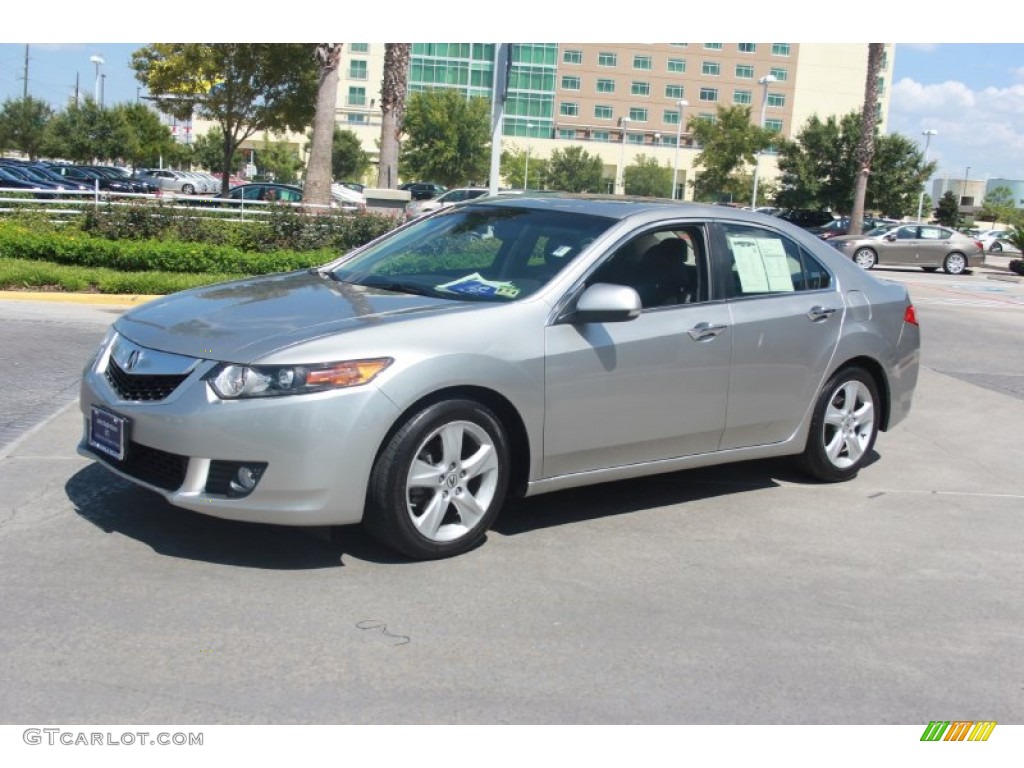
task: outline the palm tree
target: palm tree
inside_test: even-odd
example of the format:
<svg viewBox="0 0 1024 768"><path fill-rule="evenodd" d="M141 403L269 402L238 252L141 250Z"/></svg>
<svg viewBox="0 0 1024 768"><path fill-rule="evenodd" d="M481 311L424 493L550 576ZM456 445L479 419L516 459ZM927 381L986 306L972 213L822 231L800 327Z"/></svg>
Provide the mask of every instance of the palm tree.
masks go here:
<svg viewBox="0 0 1024 768"><path fill-rule="evenodd" d="M306 175L304 202L317 208L320 212L327 211L331 201L332 167L332 143L334 130L339 76L338 70L343 43L321 43L316 46L315 55L319 68L319 81L309 160Z"/></svg>
<svg viewBox="0 0 1024 768"><path fill-rule="evenodd" d="M853 206L850 225L849 235L861 235L867 186L874 152L874 143L877 126L878 80L881 69L884 52L884 44L870 43L868 47L868 60L864 104L861 117L861 132L855 152L856 171Z"/></svg>
<svg viewBox="0 0 1024 768"><path fill-rule="evenodd" d="M408 76L411 53L411 43L386 43L385 49L384 72L381 93L382 122L378 179L377 184L379 188L396 188L398 183L399 138L405 113Z"/></svg>

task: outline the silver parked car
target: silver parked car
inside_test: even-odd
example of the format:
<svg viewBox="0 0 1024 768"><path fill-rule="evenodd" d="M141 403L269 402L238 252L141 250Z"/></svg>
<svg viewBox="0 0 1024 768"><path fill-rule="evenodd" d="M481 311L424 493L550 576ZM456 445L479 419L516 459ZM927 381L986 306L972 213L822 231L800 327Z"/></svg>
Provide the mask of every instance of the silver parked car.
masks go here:
<svg viewBox="0 0 1024 768"><path fill-rule="evenodd" d="M199 288L150 302L119 317L84 372L80 400L85 424L79 451L181 507L222 518L280 524L313 525L362 523L381 541L413 558L442 558L480 544L506 498L734 461L793 454L813 477L829 482L852 478L870 456L879 430L891 429L908 415L918 374L919 328L905 287L866 274L814 236L776 218L725 207L633 200L526 195L469 202L424 216L323 267Z"/></svg>
<svg viewBox="0 0 1024 768"><path fill-rule="evenodd" d="M908 224L892 228L881 227L861 235L848 235L835 237L830 240L831 245L864 269L872 269L876 264L898 266L915 266L933 272L940 268L949 274L961 274L969 268L982 266L984 262L984 249L979 241L949 228L933 225Z"/></svg>

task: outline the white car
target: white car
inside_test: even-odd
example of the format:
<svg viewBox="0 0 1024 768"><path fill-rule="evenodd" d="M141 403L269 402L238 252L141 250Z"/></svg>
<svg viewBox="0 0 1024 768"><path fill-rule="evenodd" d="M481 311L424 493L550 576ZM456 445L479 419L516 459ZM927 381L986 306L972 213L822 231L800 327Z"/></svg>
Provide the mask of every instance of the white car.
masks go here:
<svg viewBox="0 0 1024 768"><path fill-rule="evenodd" d="M981 242L986 253L1000 253L1006 251L1020 254L1020 250L1008 239L1013 230L999 230L991 229L980 233L976 238Z"/></svg>
<svg viewBox="0 0 1024 768"><path fill-rule="evenodd" d="M486 187L468 187L466 188L457 188L449 190L435 198L411 201L406 208L406 218L410 220L424 214L462 202L487 195L489 191Z"/></svg>
<svg viewBox="0 0 1024 768"><path fill-rule="evenodd" d="M365 210L366 204L366 200L365 195L343 184L336 183L332 183L331 188L331 192L334 203L340 208L350 210Z"/></svg>

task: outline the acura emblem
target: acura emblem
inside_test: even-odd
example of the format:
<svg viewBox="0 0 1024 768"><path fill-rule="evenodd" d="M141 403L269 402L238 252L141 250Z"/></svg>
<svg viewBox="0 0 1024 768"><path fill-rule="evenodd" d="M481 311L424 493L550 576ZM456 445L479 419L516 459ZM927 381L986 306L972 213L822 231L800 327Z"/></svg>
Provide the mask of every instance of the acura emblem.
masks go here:
<svg viewBox="0 0 1024 768"><path fill-rule="evenodd" d="M134 348L125 361L123 368L127 371L133 370L138 363L141 356L140 350Z"/></svg>

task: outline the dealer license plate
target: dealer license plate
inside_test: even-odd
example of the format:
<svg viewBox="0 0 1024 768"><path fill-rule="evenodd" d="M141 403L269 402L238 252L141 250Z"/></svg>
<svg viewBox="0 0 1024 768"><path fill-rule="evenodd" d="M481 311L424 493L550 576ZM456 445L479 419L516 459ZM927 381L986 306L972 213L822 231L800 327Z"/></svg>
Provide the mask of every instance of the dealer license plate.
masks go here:
<svg viewBox="0 0 1024 768"><path fill-rule="evenodd" d="M129 422L128 418L117 415L94 405L91 410L89 437L89 446L120 461L125 460L127 426Z"/></svg>

